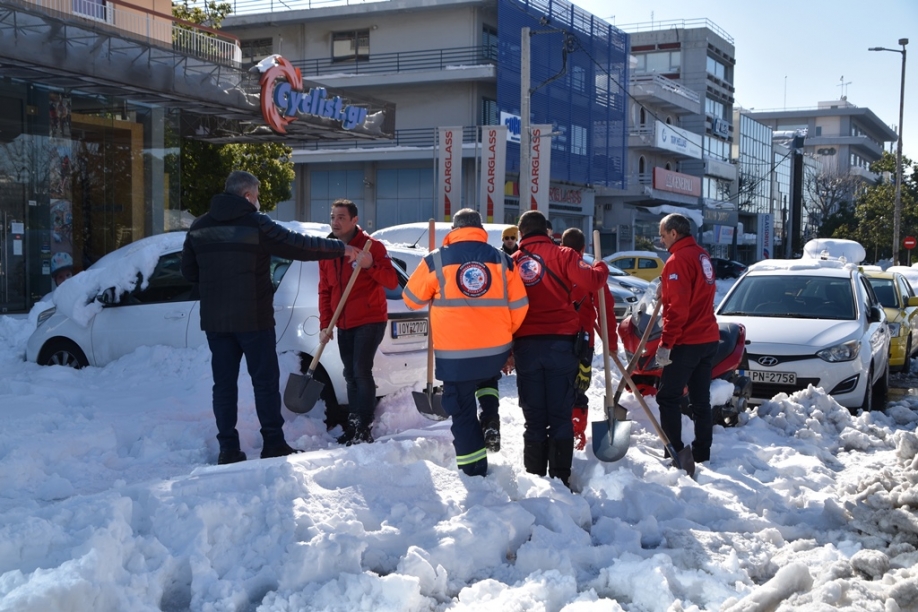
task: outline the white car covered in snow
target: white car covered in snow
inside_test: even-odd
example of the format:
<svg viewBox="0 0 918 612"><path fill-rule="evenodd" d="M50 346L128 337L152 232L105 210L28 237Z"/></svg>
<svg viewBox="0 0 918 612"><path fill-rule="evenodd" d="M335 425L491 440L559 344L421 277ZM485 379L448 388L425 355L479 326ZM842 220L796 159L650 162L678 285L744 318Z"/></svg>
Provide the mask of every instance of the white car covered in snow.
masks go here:
<svg viewBox="0 0 918 612"><path fill-rule="evenodd" d="M67 280L52 293L53 305L38 314L36 329L27 342L26 359L42 365L103 366L143 346L197 347L206 343L205 333L200 329L199 303L192 284L181 275L180 265L185 232L174 232L141 239L106 255L86 270ZM306 370L319 344L318 263L293 261L274 257L271 264L272 279L275 286L274 305L278 353L293 352L301 356L301 371ZM400 293L408 277L396 266L400 286L388 291L389 327L373 362L378 397L426 380L428 319L426 312L411 311L403 303ZM315 377L332 386L338 401L348 403L342 365L336 342L329 342L323 352ZM293 231L324 237L331 232L327 224L284 222Z"/></svg>
<svg viewBox="0 0 918 612"><path fill-rule="evenodd" d="M864 250L857 242L837 240L814 240L806 244L804 258L793 260L765 260L752 265L735 284L715 310L719 323L740 323L746 327L746 352L740 372L752 380L752 404L759 404L782 392L791 393L811 385L822 388L840 404L852 410L882 407L888 387L888 361L890 337L883 308L869 283L856 265L864 259Z"/></svg>

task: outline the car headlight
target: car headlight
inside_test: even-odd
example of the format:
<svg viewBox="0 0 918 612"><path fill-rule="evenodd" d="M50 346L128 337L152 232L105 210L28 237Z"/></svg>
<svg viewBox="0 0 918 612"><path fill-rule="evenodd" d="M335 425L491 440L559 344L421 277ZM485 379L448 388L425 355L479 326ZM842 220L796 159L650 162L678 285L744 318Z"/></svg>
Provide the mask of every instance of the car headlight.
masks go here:
<svg viewBox="0 0 918 612"><path fill-rule="evenodd" d="M901 323L887 323L890 335L893 337L897 337L900 335L901 327Z"/></svg>
<svg viewBox="0 0 918 612"><path fill-rule="evenodd" d="M53 315L54 315L56 311L56 307L52 307L42 312L38 315L37 322L37 327L39 327Z"/></svg>
<svg viewBox="0 0 918 612"><path fill-rule="evenodd" d="M816 353L818 357L828 362L841 362L854 360L858 356L860 348L860 342L857 340L851 340L822 350Z"/></svg>

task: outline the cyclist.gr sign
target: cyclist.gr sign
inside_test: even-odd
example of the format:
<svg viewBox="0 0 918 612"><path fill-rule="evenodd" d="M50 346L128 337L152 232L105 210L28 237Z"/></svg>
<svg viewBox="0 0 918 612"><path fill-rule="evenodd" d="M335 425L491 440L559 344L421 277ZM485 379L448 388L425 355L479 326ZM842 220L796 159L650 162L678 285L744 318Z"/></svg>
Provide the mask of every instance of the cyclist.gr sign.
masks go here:
<svg viewBox="0 0 918 612"><path fill-rule="evenodd" d="M325 88L315 87L303 92L303 82L300 70L292 66L289 61L278 55L274 55L273 62L262 73L260 81L261 89L261 108L263 117L271 129L278 134L286 134L288 125L302 115L328 118L340 123L343 130L351 130L363 123L367 115L367 109L356 106L345 106L344 100L339 96L329 97Z"/></svg>

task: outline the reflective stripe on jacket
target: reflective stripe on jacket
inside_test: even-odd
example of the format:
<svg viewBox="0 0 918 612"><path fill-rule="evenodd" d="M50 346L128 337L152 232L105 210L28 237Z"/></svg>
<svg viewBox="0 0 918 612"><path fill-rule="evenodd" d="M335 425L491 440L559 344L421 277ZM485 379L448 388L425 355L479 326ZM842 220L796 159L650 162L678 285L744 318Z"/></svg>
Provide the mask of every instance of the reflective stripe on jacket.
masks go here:
<svg viewBox="0 0 918 612"><path fill-rule="evenodd" d="M513 334L522 323L528 310L526 290L515 266L504 253L487 244L487 234L482 228L466 227L453 230L446 236L443 247L427 255L412 274L403 292L403 299L409 308L417 310L429 304L431 327L436 365L436 378L445 381L459 381L478 380L493 377L505 363L511 347Z"/></svg>

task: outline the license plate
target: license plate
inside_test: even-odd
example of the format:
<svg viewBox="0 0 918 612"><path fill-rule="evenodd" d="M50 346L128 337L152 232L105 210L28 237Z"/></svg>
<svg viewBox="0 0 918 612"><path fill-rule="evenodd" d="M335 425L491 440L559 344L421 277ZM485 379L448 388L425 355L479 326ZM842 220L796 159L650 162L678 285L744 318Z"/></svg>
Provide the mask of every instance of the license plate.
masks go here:
<svg viewBox="0 0 918 612"><path fill-rule="evenodd" d="M752 382L796 385L796 374L792 372L764 371L751 370L747 372Z"/></svg>
<svg viewBox="0 0 918 612"><path fill-rule="evenodd" d="M428 334L428 320L424 319L420 320L405 320L392 322L392 338L417 337L426 337Z"/></svg>

